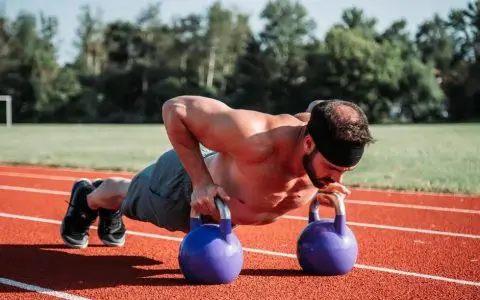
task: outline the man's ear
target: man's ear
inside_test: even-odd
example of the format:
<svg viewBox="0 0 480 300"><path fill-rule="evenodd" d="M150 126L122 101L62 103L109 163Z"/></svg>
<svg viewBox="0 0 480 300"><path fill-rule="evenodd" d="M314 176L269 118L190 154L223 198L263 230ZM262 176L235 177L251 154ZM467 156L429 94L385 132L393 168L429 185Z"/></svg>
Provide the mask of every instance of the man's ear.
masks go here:
<svg viewBox="0 0 480 300"><path fill-rule="evenodd" d="M304 138L303 144L304 148L304 152L308 154L311 154L314 150L315 152L316 146L310 134L306 134Z"/></svg>

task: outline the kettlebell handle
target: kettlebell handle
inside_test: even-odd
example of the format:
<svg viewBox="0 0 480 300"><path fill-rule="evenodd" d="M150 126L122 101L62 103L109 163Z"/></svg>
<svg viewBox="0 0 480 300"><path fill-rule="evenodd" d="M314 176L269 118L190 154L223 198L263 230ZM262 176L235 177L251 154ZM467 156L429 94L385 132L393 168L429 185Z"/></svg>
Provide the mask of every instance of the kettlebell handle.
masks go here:
<svg viewBox="0 0 480 300"><path fill-rule="evenodd" d="M228 207L220 197L216 196L214 199L215 204L219 212L220 216L220 228L224 236L224 238L232 232L231 213ZM202 225L202 222L198 213L192 208L190 215L190 231Z"/></svg>
<svg viewBox="0 0 480 300"><path fill-rule="evenodd" d="M334 226L336 231L339 235L344 235L346 224L346 212L344 203L345 195L335 192L333 192L334 197L331 201L335 210ZM309 218L308 222L310 223L316 221L320 221L319 210L320 206L320 202L316 199L318 192L312 198L310 203L309 210Z"/></svg>

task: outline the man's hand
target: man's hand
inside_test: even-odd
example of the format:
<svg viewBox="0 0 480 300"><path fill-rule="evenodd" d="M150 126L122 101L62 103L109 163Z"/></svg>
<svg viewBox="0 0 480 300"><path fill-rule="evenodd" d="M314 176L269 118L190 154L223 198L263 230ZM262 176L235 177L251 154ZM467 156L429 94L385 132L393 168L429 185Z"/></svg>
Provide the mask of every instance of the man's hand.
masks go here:
<svg viewBox="0 0 480 300"><path fill-rule="evenodd" d="M351 193L352 192L343 185L339 183L332 183L321 189L319 189L316 195L317 202L318 200L322 206L333 207L334 207L335 196L334 193L338 193L343 195L346 197L350 195Z"/></svg>
<svg viewBox="0 0 480 300"><path fill-rule="evenodd" d="M219 220L219 213L214 200L217 195L225 202L229 202L230 198L223 188L217 185L213 184L208 184L194 187L191 198L191 206L198 215L209 215Z"/></svg>

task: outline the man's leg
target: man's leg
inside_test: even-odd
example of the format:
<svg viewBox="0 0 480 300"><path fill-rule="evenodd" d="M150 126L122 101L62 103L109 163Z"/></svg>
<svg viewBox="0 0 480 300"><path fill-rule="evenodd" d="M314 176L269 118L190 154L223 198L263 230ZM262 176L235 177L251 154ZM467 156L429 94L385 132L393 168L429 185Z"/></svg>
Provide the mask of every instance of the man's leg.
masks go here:
<svg viewBox="0 0 480 300"><path fill-rule="evenodd" d="M93 184L96 189L91 193L87 195L87 205L93 210L98 210L99 215L98 236L103 243L108 246L122 247L125 242L125 237L126 229L122 219L121 205L127 195L131 180L119 177L111 177L104 180L100 179L96 179Z"/></svg>
<svg viewBox="0 0 480 300"><path fill-rule="evenodd" d="M88 246L89 238L89 228L100 215L98 234L104 244L110 246L123 246L125 239L125 227L121 218L120 206L128 190L130 180L117 177L113 177L105 180L97 180L92 183L89 179L82 178L76 181L73 185L68 209L62 222L61 231L61 236L67 246L74 248L84 248Z"/></svg>
<svg viewBox="0 0 480 300"><path fill-rule="evenodd" d="M89 180L80 180L75 183L73 188L69 207L62 223L61 237L69 247L82 248L88 247L89 227L100 214L99 235L103 242L108 239L115 239L113 235L102 229L121 223L121 215L140 222L148 222L162 228L172 231L188 232L190 219L190 201L192 189L191 181L174 150L172 149L161 155L158 160L147 167L133 177L131 181L117 177L96 181L92 184ZM125 231L123 225L118 227L117 235L123 238ZM202 151L203 156L213 155L212 151ZM115 217L108 218L106 210ZM121 244L122 240L118 239L117 244Z"/></svg>
<svg viewBox="0 0 480 300"><path fill-rule="evenodd" d="M92 210L102 209L106 209L116 211L120 210L121 205L127 194L130 184L131 180L126 178L118 177L111 177L104 180L100 179L96 179L93 184L96 188L93 192L87 195L87 199L88 205Z"/></svg>

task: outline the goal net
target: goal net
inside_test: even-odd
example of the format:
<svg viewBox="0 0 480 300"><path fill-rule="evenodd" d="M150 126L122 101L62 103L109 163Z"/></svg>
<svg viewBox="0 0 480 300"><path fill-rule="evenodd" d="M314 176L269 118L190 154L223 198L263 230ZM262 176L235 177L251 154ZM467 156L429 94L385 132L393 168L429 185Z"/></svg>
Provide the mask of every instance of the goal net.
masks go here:
<svg viewBox="0 0 480 300"><path fill-rule="evenodd" d="M0 95L0 103L5 103L6 110L5 108L6 114L6 126L8 127L12 126L12 97L8 95Z"/></svg>

